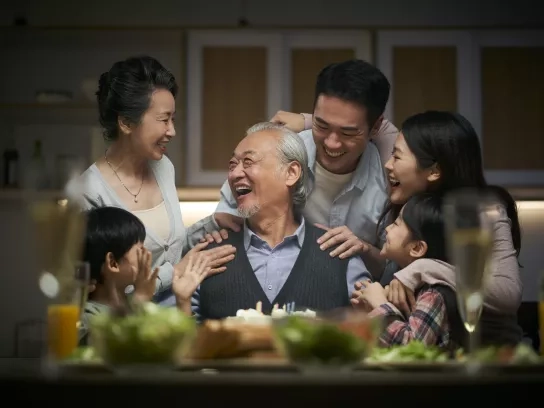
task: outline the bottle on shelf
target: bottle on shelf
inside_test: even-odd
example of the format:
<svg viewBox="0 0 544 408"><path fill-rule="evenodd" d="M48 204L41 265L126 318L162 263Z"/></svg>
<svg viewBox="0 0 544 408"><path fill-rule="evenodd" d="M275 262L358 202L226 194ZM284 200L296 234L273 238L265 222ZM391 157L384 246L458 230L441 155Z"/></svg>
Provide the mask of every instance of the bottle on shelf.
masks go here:
<svg viewBox="0 0 544 408"><path fill-rule="evenodd" d="M3 156L4 165L3 182L2 184L4 188L17 188L19 185L19 152L15 146L15 142L12 138L8 146L4 151Z"/></svg>
<svg viewBox="0 0 544 408"><path fill-rule="evenodd" d="M42 190L48 187L47 171L45 159L42 149L42 141L38 139L34 141L34 148L29 165L25 169L25 180L24 187L28 189L37 190Z"/></svg>

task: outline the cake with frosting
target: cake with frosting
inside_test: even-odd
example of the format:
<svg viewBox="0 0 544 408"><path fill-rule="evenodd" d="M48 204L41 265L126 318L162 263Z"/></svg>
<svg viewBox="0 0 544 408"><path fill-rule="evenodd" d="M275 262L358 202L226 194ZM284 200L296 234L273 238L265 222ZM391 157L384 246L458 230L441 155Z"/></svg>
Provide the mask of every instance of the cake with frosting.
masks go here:
<svg viewBox="0 0 544 408"><path fill-rule="evenodd" d="M273 320L293 315L315 318L316 312L309 309L294 312L294 304L285 305L281 308L276 304L270 315L265 315L262 311L262 303L258 302L255 308L237 310L236 316L220 320L206 320L199 328L190 355L194 359L210 359L244 357L250 357L262 352L271 353L278 359L274 344L271 324Z"/></svg>
<svg viewBox="0 0 544 408"><path fill-rule="evenodd" d="M310 309L307 309L299 311L288 311L286 304L281 308L276 303L270 315L267 315L262 312L262 303L258 302L255 309L252 308L248 309L239 309L236 314L236 316L228 317L227 320L232 321L242 321L246 323L257 324L270 324L272 320L285 317L289 315L294 315L312 318L316 318L316 312Z"/></svg>

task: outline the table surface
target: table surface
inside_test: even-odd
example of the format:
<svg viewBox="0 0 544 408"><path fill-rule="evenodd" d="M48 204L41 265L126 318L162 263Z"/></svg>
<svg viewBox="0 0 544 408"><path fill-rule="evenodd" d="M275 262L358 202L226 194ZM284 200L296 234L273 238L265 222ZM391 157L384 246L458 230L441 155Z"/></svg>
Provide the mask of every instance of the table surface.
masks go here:
<svg viewBox="0 0 544 408"><path fill-rule="evenodd" d="M4 397L26 404L51 403L60 406L73 404L74 395L85 396L83 405L95 406L105 402L105 393L108 401L140 406L154 404L160 400L162 405L166 403L179 404L181 399L207 406L230 403L255 407L256 404L294 406L311 403L324 404L352 403L363 398L366 403L405 404L410 397L417 403L438 403L445 406L466 404L474 399L467 394L476 392L478 399L489 403L516 403L541 396L544 388L544 365L506 368L484 368L474 376L467 372L466 367L411 370L356 370L351 372L333 371L320 371L300 372L295 367L265 366L257 367L226 365L224 370L216 365L215 369L203 369L204 365L212 367L213 363L176 369L160 369L145 367L128 372L116 372L100 366L89 367L77 366L64 367L56 371L44 371L43 362L37 359L0 359L0 384L4 386Z"/></svg>

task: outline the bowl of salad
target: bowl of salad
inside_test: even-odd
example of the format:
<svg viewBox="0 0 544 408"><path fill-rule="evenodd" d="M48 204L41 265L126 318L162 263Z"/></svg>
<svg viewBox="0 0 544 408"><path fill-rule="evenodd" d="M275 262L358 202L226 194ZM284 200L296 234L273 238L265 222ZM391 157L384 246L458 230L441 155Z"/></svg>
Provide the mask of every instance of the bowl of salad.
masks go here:
<svg viewBox="0 0 544 408"><path fill-rule="evenodd" d="M378 338L381 326L377 320L369 319L364 313L337 311L332 314L322 315L313 318L297 315L290 315L280 319L275 319L273 323L275 342L278 352L295 364L307 369L324 368L344 368L348 369L362 362L371 352Z"/></svg>
<svg viewBox="0 0 544 408"><path fill-rule="evenodd" d="M137 304L129 310L119 311L119 310L94 316L90 322L91 343L98 357L108 365L117 366L155 365L172 365L178 363L187 352L196 330L196 324L193 318L187 316L176 308L165 308L152 303Z"/></svg>

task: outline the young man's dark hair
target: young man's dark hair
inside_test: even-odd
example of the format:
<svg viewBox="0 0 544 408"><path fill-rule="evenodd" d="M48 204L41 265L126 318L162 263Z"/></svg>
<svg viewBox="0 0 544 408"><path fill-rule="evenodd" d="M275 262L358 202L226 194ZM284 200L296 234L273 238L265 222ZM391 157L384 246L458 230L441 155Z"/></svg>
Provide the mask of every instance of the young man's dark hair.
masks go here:
<svg viewBox="0 0 544 408"><path fill-rule="evenodd" d="M331 64L322 69L318 76L315 91L314 106L320 95L332 96L344 100L355 103L367 109L367 122L371 128L379 117L384 113L386 105L388 101L390 90L390 83L383 73L377 68L371 64L362 60L355 59Z"/></svg>

